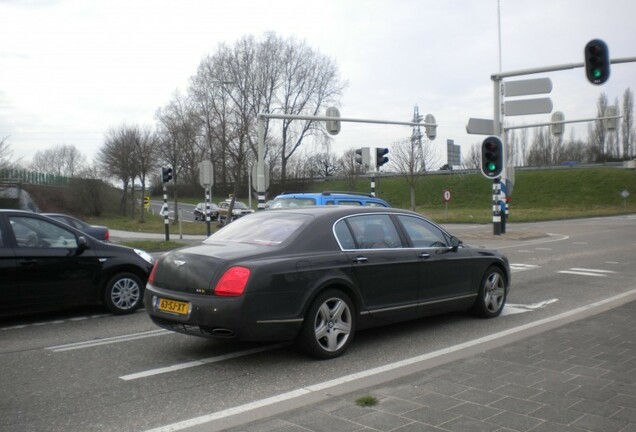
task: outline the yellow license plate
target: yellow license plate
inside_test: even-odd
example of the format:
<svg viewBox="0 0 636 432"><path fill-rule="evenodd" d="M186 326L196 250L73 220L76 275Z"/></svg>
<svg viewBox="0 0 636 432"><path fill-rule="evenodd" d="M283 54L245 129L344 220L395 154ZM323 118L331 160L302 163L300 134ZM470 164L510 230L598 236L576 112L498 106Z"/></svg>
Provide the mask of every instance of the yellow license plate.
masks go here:
<svg viewBox="0 0 636 432"><path fill-rule="evenodd" d="M173 313L181 315L188 315L190 308L190 303L162 298L160 298L159 301L158 309L162 311Z"/></svg>

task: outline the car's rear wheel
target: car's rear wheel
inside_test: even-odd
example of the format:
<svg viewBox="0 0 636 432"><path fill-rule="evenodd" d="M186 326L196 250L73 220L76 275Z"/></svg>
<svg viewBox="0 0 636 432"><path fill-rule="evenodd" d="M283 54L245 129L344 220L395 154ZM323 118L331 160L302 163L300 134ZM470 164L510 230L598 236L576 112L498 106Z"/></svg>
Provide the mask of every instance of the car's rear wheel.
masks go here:
<svg viewBox="0 0 636 432"><path fill-rule="evenodd" d="M296 343L300 349L311 356L322 359L334 358L344 353L352 341L355 333L356 323L353 303L346 294L338 290L329 290L320 294L313 302L308 310Z"/></svg>
<svg viewBox="0 0 636 432"><path fill-rule="evenodd" d="M492 266L487 269L482 280L477 298L472 308L472 312L481 317L488 318L496 317L500 315L505 305L507 295L506 280L502 271L498 267Z"/></svg>
<svg viewBox="0 0 636 432"><path fill-rule="evenodd" d="M138 309L142 305L143 299L143 283L137 275L127 272L115 274L107 283L104 292L104 304L113 314L120 315L131 313Z"/></svg>

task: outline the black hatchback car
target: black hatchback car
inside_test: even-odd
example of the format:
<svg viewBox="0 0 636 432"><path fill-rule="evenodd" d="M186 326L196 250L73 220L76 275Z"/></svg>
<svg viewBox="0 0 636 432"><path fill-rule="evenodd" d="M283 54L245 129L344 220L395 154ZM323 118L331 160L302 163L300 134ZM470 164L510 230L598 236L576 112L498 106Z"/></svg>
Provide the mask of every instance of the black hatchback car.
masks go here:
<svg viewBox="0 0 636 432"><path fill-rule="evenodd" d="M17 210L0 210L0 315L5 316L38 311L59 309L88 304L104 304L113 314L124 314L133 312L143 305L143 291L154 260L149 254L143 251L100 241L84 234L79 230L45 216L30 212Z"/></svg>
<svg viewBox="0 0 636 432"><path fill-rule="evenodd" d="M454 310L471 310L480 317L497 317L503 311L510 284L509 260L498 251L464 245L461 241L419 214L405 210L374 207L314 206L302 208L265 211L245 216L216 232L200 244L175 250L158 259L147 284L145 295L146 310L157 325L178 332L205 337L262 341L273 340L295 340L302 350L318 358L336 357L346 350L358 329Z"/></svg>

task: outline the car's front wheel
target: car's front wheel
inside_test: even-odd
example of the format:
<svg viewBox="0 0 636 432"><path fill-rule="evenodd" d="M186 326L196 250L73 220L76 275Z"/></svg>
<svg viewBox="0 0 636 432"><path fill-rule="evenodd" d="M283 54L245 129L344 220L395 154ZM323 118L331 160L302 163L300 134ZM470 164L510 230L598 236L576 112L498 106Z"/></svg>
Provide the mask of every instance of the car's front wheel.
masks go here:
<svg viewBox="0 0 636 432"><path fill-rule="evenodd" d="M334 358L344 353L352 341L356 330L356 323L353 303L346 294L338 290L329 290L320 294L313 302L308 310L296 343L301 350L314 357L322 359Z"/></svg>
<svg viewBox="0 0 636 432"><path fill-rule="evenodd" d="M127 272L115 274L107 283L104 292L104 304L113 314L120 315L131 313L138 309L142 305L143 299L143 291L144 285L140 278L135 274Z"/></svg>
<svg viewBox="0 0 636 432"><path fill-rule="evenodd" d="M472 312L481 317L488 318L492 318L500 315L505 305L507 295L506 280L504 274L498 267L493 266L488 268L483 277L477 298L472 308Z"/></svg>

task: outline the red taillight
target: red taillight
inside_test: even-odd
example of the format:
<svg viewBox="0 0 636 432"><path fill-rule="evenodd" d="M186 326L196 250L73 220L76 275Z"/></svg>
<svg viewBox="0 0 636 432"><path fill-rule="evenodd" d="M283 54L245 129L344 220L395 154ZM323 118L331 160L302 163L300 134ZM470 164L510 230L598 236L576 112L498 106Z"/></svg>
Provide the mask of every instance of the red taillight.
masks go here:
<svg viewBox="0 0 636 432"><path fill-rule="evenodd" d="M109 230L106 230L104 237L103 241L104 240L105 241L109 240Z"/></svg>
<svg viewBox="0 0 636 432"><path fill-rule="evenodd" d="M214 290L214 294L220 296L238 296L242 295L250 275L250 269L245 267L235 266L237 267L232 267L225 272L217 284Z"/></svg>
<svg viewBox="0 0 636 432"><path fill-rule="evenodd" d="M152 285L153 283L154 285L154 280L155 272L158 264L156 261L155 264L154 264L148 279L148 283Z"/></svg>

